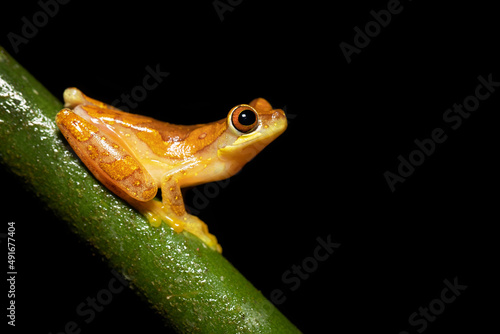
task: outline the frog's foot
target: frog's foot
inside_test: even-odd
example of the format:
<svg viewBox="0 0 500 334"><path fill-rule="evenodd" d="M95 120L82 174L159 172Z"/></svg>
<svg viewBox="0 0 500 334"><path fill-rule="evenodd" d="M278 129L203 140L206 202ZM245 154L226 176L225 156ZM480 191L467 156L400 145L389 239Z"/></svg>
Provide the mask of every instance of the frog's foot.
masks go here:
<svg viewBox="0 0 500 334"><path fill-rule="evenodd" d="M222 247L218 244L217 239L213 234L209 233L207 225L201 220L197 217L189 214L185 214L185 215L182 219L184 223L184 229L189 232L195 235L199 238L208 246L220 253L222 252Z"/></svg>
<svg viewBox="0 0 500 334"><path fill-rule="evenodd" d="M196 236L204 242L209 247L221 253L222 249L214 235L209 233L207 225L197 217L186 213L178 217L174 212L161 202L156 200L153 200L145 203L140 203L138 209L148 220L151 225L155 227L159 227L162 221L168 224L174 231L179 233L183 231L186 231Z"/></svg>

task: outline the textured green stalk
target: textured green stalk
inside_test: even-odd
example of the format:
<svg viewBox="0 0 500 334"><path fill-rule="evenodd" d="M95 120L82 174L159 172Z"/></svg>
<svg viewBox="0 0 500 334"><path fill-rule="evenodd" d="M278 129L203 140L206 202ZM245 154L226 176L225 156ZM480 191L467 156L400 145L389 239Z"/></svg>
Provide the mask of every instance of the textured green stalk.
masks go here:
<svg viewBox="0 0 500 334"><path fill-rule="evenodd" d="M103 187L85 168L68 146L55 124L55 116L62 104L0 47L0 157L2 162L30 186L33 191L60 217L70 223L73 230L90 243L109 261L110 265L125 276L131 283L178 332L223 333L299 333L297 329L220 254L206 247L194 236L186 232L177 234L164 224L159 228L152 228L143 217Z"/></svg>

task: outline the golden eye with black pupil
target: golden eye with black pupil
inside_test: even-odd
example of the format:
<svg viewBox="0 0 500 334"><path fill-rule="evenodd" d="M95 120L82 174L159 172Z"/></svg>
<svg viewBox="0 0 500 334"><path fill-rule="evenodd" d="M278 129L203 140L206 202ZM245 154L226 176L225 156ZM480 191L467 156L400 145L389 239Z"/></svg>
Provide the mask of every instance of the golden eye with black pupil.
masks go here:
<svg viewBox="0 0 500 334"><path fill-rule="evenodd" d="M258 117L256 111L246 106L241 106L236 108L235 108L232 114L231 120L234 127L239 131L243 133L248 133L252 131L257 127L258 123Z"/></svg>

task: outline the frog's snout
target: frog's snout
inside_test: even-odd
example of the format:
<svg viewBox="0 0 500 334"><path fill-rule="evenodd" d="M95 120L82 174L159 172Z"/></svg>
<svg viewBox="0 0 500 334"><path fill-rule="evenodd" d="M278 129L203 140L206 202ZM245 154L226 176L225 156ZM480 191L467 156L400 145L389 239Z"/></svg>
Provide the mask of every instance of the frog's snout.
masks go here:
<svg viewBox="0 0 500 334"><path fill-rule="evenodd" d="M282 132L286 130L287 126L287 120L285 112L281 109L274 109L268 122L266 122L269 127L271 127L273 132L277 132L277 135L281 134Z"/></svg>

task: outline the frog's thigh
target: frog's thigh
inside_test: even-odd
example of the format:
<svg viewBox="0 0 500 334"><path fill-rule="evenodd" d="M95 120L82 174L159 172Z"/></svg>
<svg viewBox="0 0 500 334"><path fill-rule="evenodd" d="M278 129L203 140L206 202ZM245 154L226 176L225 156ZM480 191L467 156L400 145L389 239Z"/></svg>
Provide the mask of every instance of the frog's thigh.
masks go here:
<svg viewBox="0 0 500 334"><path fill-rule="evenodd" d="M90 122L68 109L63 109L58 114L56 118L57 125L72 147L82 161L89 169L95 177L109 189L119 196L125 199L131 197L139 201L149 201L156 196L157 186L153 178L137 159L118 143L115 139L111 137L97 125Z"/></svg>

